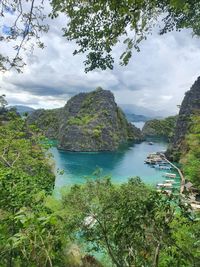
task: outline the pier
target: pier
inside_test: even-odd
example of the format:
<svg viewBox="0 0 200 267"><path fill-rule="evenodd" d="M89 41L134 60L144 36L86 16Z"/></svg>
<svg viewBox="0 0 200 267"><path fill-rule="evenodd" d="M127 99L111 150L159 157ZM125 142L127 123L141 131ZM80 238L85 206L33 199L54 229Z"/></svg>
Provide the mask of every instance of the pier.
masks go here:
<svg viewBox="0 0 200 267"><path fill-rule="evenodd" d="M164 154L161 153L160 155L164 158L164 160L170 164L173 168L177 170L181 179L180 192L180 194L183 194L185 183L185 179L180 169L166 158Z"/></svg>
<svg viewBox="0 0 200 267"><path fill-rule="evenodd" d="M152 165L152 167L162 170L168 170L175 169L178 173L180 177L180 188L179 193L182 194L183 194L185 183L185 179L180 169L166 158L164 154L160 152L156 152L158 153L152 153L148 155L146 160L145 161L146 164L148 164ZM156 186L160 188L160 189L158 189L160 192L161 187L166 188L162 191L164 192L168 191L167 188L173 188L173 185L175 185L175 182L173 182L165 181L165 182L161 184L161 183ZM163 176L165 176L172 179L172 178L175 179L176 178L176 174L171 173L167 173Z"/></svg>

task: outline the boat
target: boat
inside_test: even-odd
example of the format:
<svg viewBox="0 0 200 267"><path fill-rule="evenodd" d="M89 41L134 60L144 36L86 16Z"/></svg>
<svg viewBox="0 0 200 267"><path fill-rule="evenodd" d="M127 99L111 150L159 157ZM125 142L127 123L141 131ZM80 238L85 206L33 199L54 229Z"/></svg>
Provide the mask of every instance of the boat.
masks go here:
<svg viewBox="0 0 200 267"><path fill-rule="evenodd" d="M172 173L165 173L163 176L171 178L176 178L176 174Z"/></svg>
<svg viewBox="0 0 200 267"><path fill-rule="evenodd" d="M159 165L163 166L161 165L167 165L169 163L167 162L163 160L164 161L159 162Z"/></svg>
<svg viewBox="0 0 200 267"><path fill-rule="evenodd" d="M162 189L161 191L161 189L157 189L157 192L164 194L171 195L172 191L171 193L171 190Z"/></svg>
<svg viewBox="0 0 200 267"><path fill-rule="evenodd" d="M161 166L158 164L156 164L155 167L156 169L165 170L169 170L172 168L169 166L161 165Z"/></svg>
<svg viewBox="0 0 200 267"><path fill-rule="evenodd" d="M164 183L158 183L157 186L158 186L161 187L159 186L164 186Z"/></svg>
<svg viewBox="0 0 200 267"><path fill-rule="evenodd" d="M164 183L170 183L174 184L176 182L173 180L169 179L164 181L166 182Z"/></svg>
<svg viewBox="0 0 200 267"><path fill-rule="evenodd" d="M170 182L166 183L159 183L158 182L157 187L164 187L171 188L172 187L172 183L168 183Z"/></svg>
<svg viewBox="0 0 200 267"><path fill-rule="evenodd" d="M151 160L149 159L148 159L144 161L144 163L149 164L151 164Z"/></svg>

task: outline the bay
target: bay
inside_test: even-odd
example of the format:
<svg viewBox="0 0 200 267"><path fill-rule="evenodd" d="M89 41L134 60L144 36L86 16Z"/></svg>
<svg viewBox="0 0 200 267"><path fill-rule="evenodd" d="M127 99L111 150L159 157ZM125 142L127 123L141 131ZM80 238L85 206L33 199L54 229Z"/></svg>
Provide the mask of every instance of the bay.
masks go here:
<svg viewBox="0 0 200 267"><path fill-rule="evenodd" d="M155 185L158 183L163 181L163 171L153 168L146 164L143 163L149 153L166 150L167 146L167 142L159 139L153 139L139 143L130 143L121 147L117 152L68 152L59 150L55 147L50 148L53 155L55 163L55 169L64 170L64 174L56 173L55 189L57 190L66 185L81 184L85 182L87 177L92 177L95 179L94 171L98 172L102 176L111 176L112 181L115 183L121 183L126 181L132 177L139 176L146 184ZM153 141L153 145L149 145L148 141Z"/></svg>

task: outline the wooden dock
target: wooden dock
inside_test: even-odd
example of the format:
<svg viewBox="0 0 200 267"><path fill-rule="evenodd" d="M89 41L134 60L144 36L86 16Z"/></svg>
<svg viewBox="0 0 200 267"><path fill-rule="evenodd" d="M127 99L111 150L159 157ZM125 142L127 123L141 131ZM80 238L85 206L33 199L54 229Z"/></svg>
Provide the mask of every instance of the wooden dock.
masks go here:
<svg viewBox="0 0 200 267"><path fill-rule="evenodd" d="M185 183L185 179L180 169L167 159L164 154L161 154L161 155L171 166L177 170L180 176L181 180L180 190L180 194L183 194Z"/></svg>

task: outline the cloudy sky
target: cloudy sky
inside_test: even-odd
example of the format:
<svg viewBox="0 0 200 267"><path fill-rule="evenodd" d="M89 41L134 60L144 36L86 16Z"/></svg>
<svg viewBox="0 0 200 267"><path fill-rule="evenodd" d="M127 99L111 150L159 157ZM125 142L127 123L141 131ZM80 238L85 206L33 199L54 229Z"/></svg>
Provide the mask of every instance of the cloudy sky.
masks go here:
<svg viewBox="0 0 200 267"><path fill-rule="evenodd" d="M191 86L200 74L200 39L192 38L190 31L174 32L159 37L156 31L143 42L139 53L135 52L128 66L122 67L118 65L117 59L113 70L101 71L94 71L86 74L84 71L84 56L73 56L72 53L76 47L73 43L67 42L62 36L61 29L66 20L62 15L59 18L53 21L49 21L50 27L50 31L42 37L46 47L44 50L36 48L33 55L26 54L27 65L24 69L22 75L12 71L0 75L0 93L6 94L7 99L11 105L19 104L26 105L36 108L53 108L63 106L70 97L80 92L86 92L94 90L98 86L111 90L114 94L118 104L125 104L141 106L155 111L159 115L175 114L177 111L177 105L181 103L185 93ZM118 58L122 51L121 44L114 49L114 55ZM9 48L4 46L2 50L9 54Z"/></svg>

